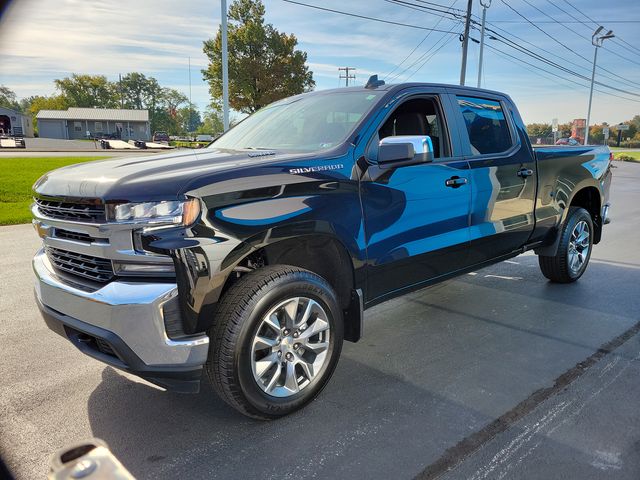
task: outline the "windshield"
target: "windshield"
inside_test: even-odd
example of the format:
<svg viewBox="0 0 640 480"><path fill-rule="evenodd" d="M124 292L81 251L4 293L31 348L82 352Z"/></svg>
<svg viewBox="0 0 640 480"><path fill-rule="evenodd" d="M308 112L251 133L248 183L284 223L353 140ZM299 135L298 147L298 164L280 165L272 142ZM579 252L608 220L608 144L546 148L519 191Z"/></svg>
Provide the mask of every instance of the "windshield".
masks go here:
<svg viewBox="0 0 640 480"><path fill-rule="evenodd" d="M312 151L329 149L343 142L353 130L358 121L368 112L375 103L376 98L384 92L356 91L348 91L322 95L305 95L289 98L267 106L250 116L213 143L210 148L249 149L278 149L300 151Z"/></svg>

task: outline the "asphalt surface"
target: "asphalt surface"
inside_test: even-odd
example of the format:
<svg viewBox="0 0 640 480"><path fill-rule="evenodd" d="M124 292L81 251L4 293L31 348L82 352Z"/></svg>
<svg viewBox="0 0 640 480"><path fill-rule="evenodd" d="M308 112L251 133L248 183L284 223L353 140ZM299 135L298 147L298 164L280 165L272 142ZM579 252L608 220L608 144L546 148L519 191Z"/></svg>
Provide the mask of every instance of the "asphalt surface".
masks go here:
<svg viewBox="0 0 640 480"><path fill-rule="evenodd" d="M332 381L316 401L302 411L276 422L259 422L242 417L216 398L209 388L194 396L163 392L82 355L66 341L46 329L33 303L30 258L40 244L30 226L0 227L0 319L0 452L20 479L42 478L47 472L50 455L62 447L95 436L103 439L137 478L328 478L371 479L434 478L461 479L640 478L640 333L640 223L640 164L617 163L612 193L613 220L593 254L591 265L580 281L571 285L549 284L539 272L536 256L528 254L367 310L365 339L356 344L345 343L342 357Z"/></svg>

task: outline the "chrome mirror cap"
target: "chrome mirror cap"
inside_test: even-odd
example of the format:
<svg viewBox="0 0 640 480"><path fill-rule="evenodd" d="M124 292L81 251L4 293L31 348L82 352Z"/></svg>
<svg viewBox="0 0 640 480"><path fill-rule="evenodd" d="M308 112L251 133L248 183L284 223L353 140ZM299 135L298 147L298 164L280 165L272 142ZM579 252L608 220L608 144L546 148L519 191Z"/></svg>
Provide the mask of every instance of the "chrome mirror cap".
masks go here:
<svg viewBox="0 0 640 480"><path fill-rule="evenodd" d="M415 160L425 162L433 161L433 144L430 136L414 135L398 135L396 136L391 136L383 138L379 143L380 146L394 144L412 144L415 156Z"/></svg>

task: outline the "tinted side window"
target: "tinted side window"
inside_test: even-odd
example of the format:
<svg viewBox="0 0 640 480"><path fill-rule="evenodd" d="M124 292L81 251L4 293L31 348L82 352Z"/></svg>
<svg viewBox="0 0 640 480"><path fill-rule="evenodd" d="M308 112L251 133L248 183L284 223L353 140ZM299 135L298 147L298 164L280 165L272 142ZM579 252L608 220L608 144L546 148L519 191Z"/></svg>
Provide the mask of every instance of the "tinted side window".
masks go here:
<svg viewBox="0 0 640 480"><path fill-rule="evenodd" d="M503 111L500 102L492 100L471 97L457 96L458 104L464 118L469 137L471 144L473 154L487 154L504 152L510 148L513 144L507 122Z"/></svg>
<svg viewBox="0 0 640 480"><path fill-rule="evenodd" d="M378 136L379 140L391 136L409 135L428 136L431 138L434 156L437 159L449 156L448 146L443 129L441 114L435 99L431 98L416 98L405 101L397 108L385 122L378 132Z"/></svg>

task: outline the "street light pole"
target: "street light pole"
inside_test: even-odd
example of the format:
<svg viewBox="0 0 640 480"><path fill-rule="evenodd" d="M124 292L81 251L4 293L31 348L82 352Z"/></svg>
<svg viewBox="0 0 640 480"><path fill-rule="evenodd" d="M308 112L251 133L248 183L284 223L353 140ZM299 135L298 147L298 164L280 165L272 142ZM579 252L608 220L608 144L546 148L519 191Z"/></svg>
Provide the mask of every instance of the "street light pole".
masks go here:
<svg viewBox="0 0 640 480"><path fill-rule="evenodd" d="M227 28L227 11L226 0L221 0L221 16L222 38L222 60L223 94L223 126L225 133L229 128L229 99L228 76L228 59Z"/></svg>
<svg viewBox="0 0 640 480"><path fill-rule="evenodd" d="M479 57L478 74L477 87L480 88L481 86L481 80L483 64L483 55L484 43L485 31L486 13L491 4L491 0L480 0L480 3L483 8L482 17Z"/></svg>
<svg viewBox="0 0 640 480"><path fill-rule="evenodd" d="M593 66L590 88L587 117L586 122L584 145L588 144L590 121L591 109L596 70L597 58L598 49L602 46L604 40L615 37L612 30L609 30L605 35L599 35L602 30L605 28L599 25L592 36L592 44L595 48Z"/></svg>

